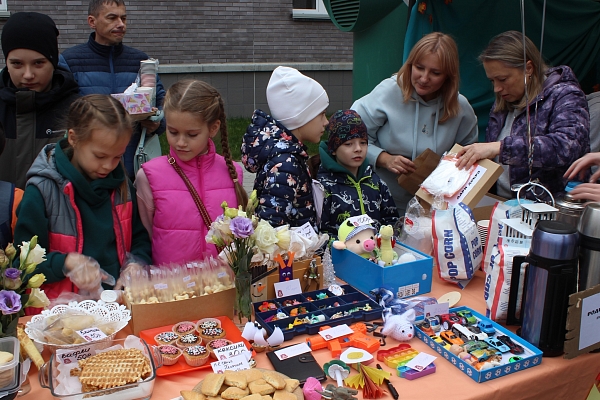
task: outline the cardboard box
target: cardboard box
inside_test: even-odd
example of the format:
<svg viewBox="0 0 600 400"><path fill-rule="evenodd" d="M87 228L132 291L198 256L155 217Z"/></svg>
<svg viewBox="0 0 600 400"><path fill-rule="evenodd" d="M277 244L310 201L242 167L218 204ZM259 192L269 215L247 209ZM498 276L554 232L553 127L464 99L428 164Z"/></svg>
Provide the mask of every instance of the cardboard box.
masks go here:
<svg viewBox="0 0 600 400"><path fill-rule="evenodd" d="M446 199L448 203L454 204L461 202L465 204L472 209L476 207L479 202L494 184L503 172L502 166L488 159L483 159L478 162L478 166L465 185L456 195L449 199ZM433 196L421 188L416 192L416 196L423 200L430 205L433 203ZM462 146L455 144L449 152L456 153L462 149Z"/></svg>
<svg viewBox="0 0 600 400"><path fill-rule="evenodd" d="M110 95L120 101L129 114L143 114L152 112L151 98L151 94L147 93L136 93L130 94L119 93Z"/></svg>
<svg viewBox="0 0 600 400"><path fill-rule="evenodd" d="M394 249L398 254L410 253L415 256L416 261L384 267L366 259L346 249L342 250L331 248L332 258L336 276L363 292L368 294L370 290L384 287L395 293L399 298L427 293L431 291L433 267L433 260L431 256L397 242Z"/></svg>
<svg viewBox="0 0 600 400"><path fill-rule="evenodd" d="M140 331L157 327L174 324L183 321L193 321L204 318L220 316L225 316L233 319L234 304L236 296L235 287L227 290L186 300L182 300L163 303L145 304L126 304L131 311L131 319L129 323L135 335L139 335Z"/></svg>
<svg viewBox="0 0 600 400"><path fill-rule="evenodd" d="M307 259L298 261L296 259L293 264L293 279L299 279L301 287L303 291L311 291L321 289L323 289L323 272L321 260L320 256L315 256L319 278L318 283L319 281L318 287L314 282L305 290L305 282L303 276L309 265L311 260ZM260 301L264 301L267 299L272 299L276 297L274 287L274 283L279 282L279 270L267 276L266 281L267 289L262 291L267 293L259 297L253 296L253 302Z"/></svg>
<svg viewBox="0 0 600 400"><path fill-rule="evenodd" d="M507 361L515 354L509 352L503 353L502 360L502 365L497 366L481 371L478 370L452 353L425 333L415 324L415 333L417 337L428 345L445 359L450 362L457 368L476 382L480 383L542 364L542 352L537 348L500 325L467 307L457 307L448 310L453 313L463 310L469 310L476 317L478 321L482 320L491 323L496 332L494 336L505 335L509 336L512 341L524 348L525 352L519 355L522 359L512 362ZM423 316L417 318L416 324L422 320Z"/></svg>
<svg viewBox="0 0 600 400"><path fill-rule="evenodd" d="M489 220L494 206L498 202L503 202L508 199L490 193L486 193L484 196L472 210L474 216L476 221L485 220Z"/></svg>

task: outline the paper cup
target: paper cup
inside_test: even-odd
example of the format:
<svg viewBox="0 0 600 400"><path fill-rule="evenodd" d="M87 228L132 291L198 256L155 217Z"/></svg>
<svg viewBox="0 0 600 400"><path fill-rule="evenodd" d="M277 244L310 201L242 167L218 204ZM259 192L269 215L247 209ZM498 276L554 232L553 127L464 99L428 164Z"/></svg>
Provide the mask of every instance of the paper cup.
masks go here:
<svg viewBox="0 0 600 400"><path fill-rule="evenodd" d="M482 246L485 246L487 239L487 234L490 220L481 220L477 222L477 228L479 233Z"/></svg>

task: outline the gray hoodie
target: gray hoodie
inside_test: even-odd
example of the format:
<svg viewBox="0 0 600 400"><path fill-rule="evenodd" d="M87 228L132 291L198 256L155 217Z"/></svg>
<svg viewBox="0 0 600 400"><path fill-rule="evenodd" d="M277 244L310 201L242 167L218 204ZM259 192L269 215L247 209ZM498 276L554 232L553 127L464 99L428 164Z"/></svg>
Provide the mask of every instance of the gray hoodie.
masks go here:
<svg viewBox="0 0 600 400"><path fill-rule="evenodd" d="M377 173L387 184L401 216L403 216L408 202L413 196L397 184L398 176L384 168L375 167L378 156L383 150L393 155L401 155L412 160L428 148L440 155L447 151L456 143L464 146L476 142L478 135L477 118L467 99L459 94L460 111L457 116L439 124L438 120L443 112L443 100L439 97L428 102L425 101L413 91L412 99L405 104L402 91L397 83L395 75L384 80L368 94L354 102L351 109L357 111L367 126L369 143L368 160L374 166Z"/></svg>

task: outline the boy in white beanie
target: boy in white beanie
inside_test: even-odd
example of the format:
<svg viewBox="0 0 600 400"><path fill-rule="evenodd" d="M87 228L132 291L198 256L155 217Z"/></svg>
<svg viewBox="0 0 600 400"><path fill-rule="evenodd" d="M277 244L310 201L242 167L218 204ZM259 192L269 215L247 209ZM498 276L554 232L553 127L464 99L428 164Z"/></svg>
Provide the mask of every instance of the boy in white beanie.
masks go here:
<svg viewBox="0 0 600 400"><path fill-rule="evenodd" d="M266 94L271 116L260 110L255 111L243 139L241 150L243 163L247 170L256 174L254 188L258 193L259 204L256 210L259 217L268 221L274 226L288 224L292 227L301 226L308 222L317 230L316 215L313 198L311 178L307 164L308 156L304 142L318 143L328 122L325 112L329 104L327 93L319 83L293 68L280 66L274 70L267 87Z"/></svg>

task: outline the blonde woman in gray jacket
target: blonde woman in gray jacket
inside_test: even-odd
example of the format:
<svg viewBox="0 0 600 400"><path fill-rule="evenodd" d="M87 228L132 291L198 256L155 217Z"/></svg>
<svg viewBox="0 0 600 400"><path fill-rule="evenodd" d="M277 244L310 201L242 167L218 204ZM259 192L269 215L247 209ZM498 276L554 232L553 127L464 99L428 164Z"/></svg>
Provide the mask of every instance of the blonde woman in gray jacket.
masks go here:
<svg viewBox="0 0 600 400"><path fill-rule="evenodd" d="M354 102L351 108L361 116L368 129L368 161L375 166L377 172L389 187L399 212L403 216L408 202L412 196L396 183L399 175L414 171L415 167L412 160L428 148L440 155L447 151L456 143L464 146L476 142L478 135L477 118L467 99L458 93L459 81L459 63L456 43L450 36L437 32L425 36L415 44L406 61L397 74L384 80L368 94Z"/></svg>

